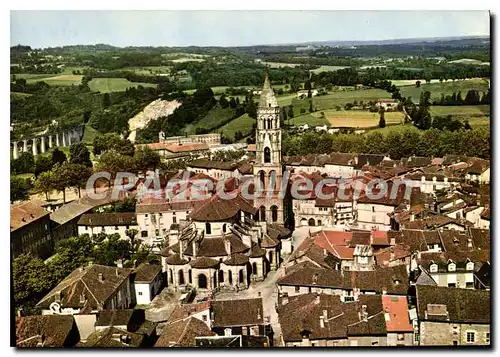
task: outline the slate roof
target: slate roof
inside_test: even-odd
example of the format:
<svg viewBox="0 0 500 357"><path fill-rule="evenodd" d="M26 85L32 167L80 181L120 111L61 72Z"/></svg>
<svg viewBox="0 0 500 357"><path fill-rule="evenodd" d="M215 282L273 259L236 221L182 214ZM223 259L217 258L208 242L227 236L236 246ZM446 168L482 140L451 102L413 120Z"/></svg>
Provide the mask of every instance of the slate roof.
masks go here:
<svg viewBox="0 0 500 357"><path fill-rule="evenodd" d="M409 287L408 276L406 266L401 265L383 268L378 268L372 271L351 271L327 269L314 266L309 262L304 262L296 265L293 270L278 279L276 284L280 285L299 286L314 286L326 288L349 290L358 289L362 291L373 291L377 293L381 293L385 290L388 294L405 295Z"/></svg>
<svg viewBox="0 0 500 357"><path fill-rule="evenodd" d="M208 222L224 221L233 217L241 211L252 214L256 214L257 209L249 202L239 194L234 199L223 199L217 193L208 200L198 207L197 207L190 213L189 218L195 221Z"/></svg>
<svg viewBox="0 0 500 357"><path fill-rule="evenodd" d="M169 317L167 322L170 323L176 322L176 321L185 319L192 315L208 309L210 308L211 302L209 301L205 301L200 303L185 304L176 306L174 310Z"/></svg>
<svg viewBox="0 0 500 357"><path fill-rule="evenodd" d="M103 310L98 313L97 322L96 320L95 326L128 326L131 321L134 314L135 309L116 309L112 310Z"/></svg>
<svg viewBox="0 0 500 357"><path fill-rule="evenodd" d="M112 267L95 264L89 267L77 268L53 289L43 298L38 302L37 307L46 309L49 308L50 304L56 300L56 293L60 291L60 303L63 308L68 307L79 308L88 307L96 309L108 301L116 292L119 287L127 280L134 269ZM103 281L99 281L99 272L103 277Z"/></svg>
<svg viewBox="0 0 500 357"><path fill-rule="evenodd" d="M87 213L82 215L78 221L78 225L83 226L109 226L132 225L137 225L136 214L133 212L123 212L121 213Z"/></svg>
<svg viewBox="0 0 500 357"><path fill-rule="evenodd" d="M491 303L489 290L482 290L466 289L442 287L425 285L416 285L417 308L418 316L421 321L443 321L453 323L468 323L489 324L491 316L490 309ZM445 305L448 315L446 316L432 315L426 312L429 304L434 305Z"/></svg>
<svg viewBox="0 0 500 357"><path fill-rule="evenodd" d="M143 334L135 333L114 327L111 327L95 331L89 335L86 341L78 343L75 347L111 348L118 348L139 347L143 346L145 336Z"/></svg>
<svg viewBox="0 0 500 357"><path fill-rule="evenodd" d="M75 201L65 204L50 214L50 219L60 225L64 224L78 217L96 207L108 204L114 201L111 197L111 194L107 194L105 198L97 200L92 199L88 197L84 197Z"/></svg>
<svg viewBox="0 0 500 357"><path fill-rule="evenodd" d="M222 262L226 265L235 266L237 266L245 265L249 262L249 258L245 255L237 253L236 254L232 254L230 258Z"/></svg>
<svg viewBox="0 0 500 357"><path fill-rule="evenodd" d="M165 199L153 199L144 199L139 203L136 204L136 213L153 213L173 211L190 211L204 203L204 200L194 200L172 201L167 202Z"/></svg>
<svg viewBox="0 0 500 357"><path fill-rule="evenodd" d="M313 340L324 339L344 339L350 336L382 336L387 334L382 306L382 300L380 295L360 295L358 301L349 303L341 303L339 295L321 294L304 294L295 296L289 298L289 302L278 307L278 316L284 340L289 342L302 340L302 331L306 330L310 332L309 338ZM365 305L368 320L364 321L360 315ZM324 327L321 327L320 318L326 312Z"/></svg>
<svg viewBox="0 0 500 357"><path fill-rule="evenodd" d="M262 298L255 298L253 299L216 300L213 300L211 304L213 313L213 327L247 326L258 325L264 325L264 314Z"/></svg>
<svg viewBox="0 0 500 357"><path fill-rule="evenodd" d="M16 347L37 347L37 345L43 343L42 347L64 347L67 339L71 331L75 325L74 319L72 315L36 315L16 318Z"/></svg>
<svg viewBox="0 0 500 357"><path fill-rule="evenodd" d="M215 336L216 334L210 330L205 323L194 317L183 320L179 320L167 325L153 347L196 347L195 339L196 337L205 336Z"/></svg>
<svg viewBox="0 0 500 357"><path fill-rule="evenodd" d="M143 264L141 264L134 270L135 274L134 283L151 283L157 276L161 272L162 268L161 265Z"/></svg>
<svg viewBox="0 0 500 357"><path fill-rule="evenodd" d="M18 203L18 204L11 205L10 212L10 228L11 232L16 230L37 220L45 216L51 214L43 208L41 201L30 200L30 201Z"/></svg>
<svg viewBox="0 0 500 357"><path fill-rule="evenodd" d="M170 265L183 265L188 263L188 260L184 259L182 259L177 253L172 255L171 255L166 258L166 263Z"/></svg>
<svg viewBox="0 0 500 357"><path fill-rule="evenodd" d="M214 268L218 267L219 263L218 261L207 257L200 257L189 262L189 265L193 268L201 269Z"/></svg>

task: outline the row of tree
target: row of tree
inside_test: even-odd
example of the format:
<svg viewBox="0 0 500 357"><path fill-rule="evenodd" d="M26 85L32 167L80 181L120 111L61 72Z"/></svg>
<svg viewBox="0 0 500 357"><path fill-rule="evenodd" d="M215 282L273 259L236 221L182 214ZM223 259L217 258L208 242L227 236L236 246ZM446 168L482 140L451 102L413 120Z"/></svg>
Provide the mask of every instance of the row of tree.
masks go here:
<svg viewBox="0 0 500 357"><path fill-rule="evenodd" d="M472 89L467 91L465 98L463 98L460 90L457 94L455 91L452 95L447 95L441 94L441 98L438 100L434 100L433 103L435 105L452 106L467 105L490 105L491 103L490 90L481 94L478 90Z"/></svg>
<svg viewBox="0 0 500 357"><path fill-rule="evenodd" d="M389 155L393 160L411 156L442 157L450 154L471 156L489 159L491 147L490 133L487 128L478 128L474 130L459 130L455 131L432 129L420 132L410 128L400 132L392 131L386 134L375 131L365 135L347 134L334 134L307 132L301 135L290 136L284 132L283 137L282 151L283 155L327 154L334 152L369 153Z"/></svg>

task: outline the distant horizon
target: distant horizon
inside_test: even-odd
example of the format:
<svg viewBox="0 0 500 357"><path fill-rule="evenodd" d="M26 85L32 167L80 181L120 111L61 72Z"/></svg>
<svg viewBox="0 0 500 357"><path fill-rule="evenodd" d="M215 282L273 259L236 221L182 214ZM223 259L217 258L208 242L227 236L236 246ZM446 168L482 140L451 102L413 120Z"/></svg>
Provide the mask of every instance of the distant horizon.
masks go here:
<svg viewBox="0 0 500 357"><path fill-rule="evenodd" d="M277 11L117 11L11 11L11 46L23 45L38 49L54 47L103 44L118 47L225 47L280 46L329 42L371 42L480 37L490 37L490 16L488 11L411 11L407 10L389 11L295 11L291 10Z"/></svg>
<svg viewBox="0 0 500 357"><path fill-rule="evenodd" d="M380 40L364 40L360 41L356 40L319 40L321 41L313 40L301 42L283 43L270 43L246 45L225 46L207 45L160 45L128 45L124 46L120 45L116 45L109 43L86 43L68 44L38 48L40 47L35 47L29 44L20 43L16 44L11 44L11 47L22 46L28 46L34 49L44 49L61 47L82 46L97 46L101 45L114 47L117 48L123 48L132 47L136 48L143 47L162 48L160 47L181 48L195 47L202 48L211 47L224 48L247 47L270 46L283 46L304 45L308 44L313 45L320 45L327 42L336 43L343 43L347 46L351 43L361 43L386 42L396 42L394 41L402 42L407 41L418 42L445 41L465 39L484 38L490 38L490 34L486 35L472 35L456 36L434 37L427 37L395 38Z"/></svg>

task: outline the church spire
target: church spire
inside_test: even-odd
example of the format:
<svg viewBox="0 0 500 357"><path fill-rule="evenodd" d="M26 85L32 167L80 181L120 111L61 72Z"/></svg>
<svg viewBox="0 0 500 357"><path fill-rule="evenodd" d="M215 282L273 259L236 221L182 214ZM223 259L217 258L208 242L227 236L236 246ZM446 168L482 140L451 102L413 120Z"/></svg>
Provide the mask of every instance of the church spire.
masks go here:
<svg viewBox="0 0 500 357"><path fill-rule="evenodd" d="M259 107L277 107L278 105L274 92L271 86L271 83L269 79L268 73L266 70L264 84L261 92L260 97Z"/></svg>

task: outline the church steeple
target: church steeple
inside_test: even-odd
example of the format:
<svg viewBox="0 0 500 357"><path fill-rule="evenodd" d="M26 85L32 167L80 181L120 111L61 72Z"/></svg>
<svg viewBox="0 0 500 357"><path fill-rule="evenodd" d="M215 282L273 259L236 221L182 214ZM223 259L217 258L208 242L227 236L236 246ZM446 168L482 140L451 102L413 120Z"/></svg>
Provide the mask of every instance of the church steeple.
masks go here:
<svg viewBox="0 0 500 357"><path fill-rule="evenodd" d="M278 105L276 98L269 79L267 71L266 71L264 83L260 96L260 97L259 107L277 107Z"/></svg>

